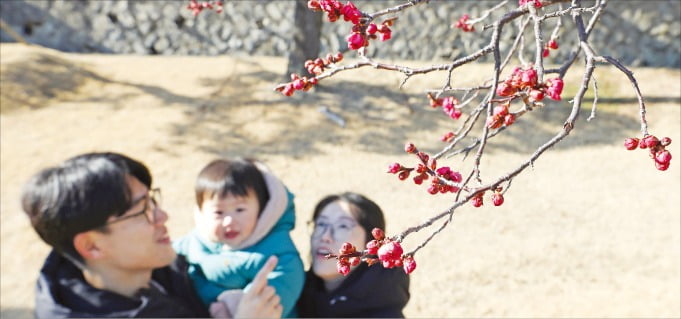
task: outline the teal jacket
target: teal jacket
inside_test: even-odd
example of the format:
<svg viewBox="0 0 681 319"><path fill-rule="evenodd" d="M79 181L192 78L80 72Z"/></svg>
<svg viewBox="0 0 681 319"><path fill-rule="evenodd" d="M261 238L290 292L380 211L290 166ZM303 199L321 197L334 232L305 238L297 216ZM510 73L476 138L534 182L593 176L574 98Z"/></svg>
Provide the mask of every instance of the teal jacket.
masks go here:
<svg viewBox="0 0 681 319"><path fill-rule="evenodd" d="M252 235L242 243L242 247L230 248L208 240L196 230L174 242L173 246L177 253L185 256L190 264L188 272L201 299L207 307L226 289L236 297L226 300L221 297L221 300L227 304L231 313L235 313L235 307L244 291L249 289L251 282L270 256L275 254L278 258L278 264L268 277L268 284L275 288L283 308L282 316L286 317L295 316L294 309L303 287L305 274L301 258L290 236L295 224L295 207L293 201L294 196L279 182L284 192L270 189L274 177L270 174L266 178L270 192L270 199L261 214ZM271 203L278 201L278 205Z"/></svg>

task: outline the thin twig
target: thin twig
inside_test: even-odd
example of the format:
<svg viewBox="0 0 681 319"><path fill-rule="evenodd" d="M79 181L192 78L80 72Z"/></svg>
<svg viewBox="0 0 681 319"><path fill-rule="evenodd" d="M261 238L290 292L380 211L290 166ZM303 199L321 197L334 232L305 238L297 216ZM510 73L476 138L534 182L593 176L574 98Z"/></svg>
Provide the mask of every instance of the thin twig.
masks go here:
<svg viewBox="0 0 681 319"><path fill-rule="evenodd" d="M389 8L372 13L366 15L372 20L381 16L396 13L408 8L413 7L420 4L429 2L429 0L410 0L409 2L399 5L395 7Z"/></svg>
<svg viewBox="0 0 681 319"><path fill-rule="evenodd" d="M467 24L472 25L476 23L480 22L488 17L491 13L492 12L507 4L509 0L505 0L491 8L484 11L483 13L479 18L475 18L467 22Z"/></svg>
<svg viewBox="0 0 681 319"><path fill-rule="evenodd" d="M631 83L633 87L639 103L639 109L641 125L641 132L644 137L648 135L646 115L646 109L644 100L639 88L637 81L630 70L624 66L617 60L609 56L602 56L607 62L615 66L627 76Z"/></svg>
<svg viewBox="0 0 681 319"><path fill-rule="evenodd" d="M587 118L587 122L589 122L593 119L595 118L596 109L598 100L598 91L597 80L595 76L593 76L593 81L594 97L591 113L589 117Z"/></svg>

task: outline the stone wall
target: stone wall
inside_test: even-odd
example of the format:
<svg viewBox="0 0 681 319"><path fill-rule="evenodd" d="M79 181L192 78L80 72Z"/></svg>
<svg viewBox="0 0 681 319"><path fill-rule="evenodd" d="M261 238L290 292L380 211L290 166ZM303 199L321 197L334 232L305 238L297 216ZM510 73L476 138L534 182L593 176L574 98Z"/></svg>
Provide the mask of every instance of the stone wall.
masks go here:
<svg viewBox="0 0 681 319"><path fill-rule="evenodd" d="M5 22L30 42L64 51L137 54L190 55L216 55L221 54L285 56L291 42L289 35L293 26L293 2L256 0L244 1L226 0L224 13L204 12L195 19L186 7L188 1L100 0L60 0L56 1L0 0L0 15ZM602 26L592 34L592 43L598 53L617 57L627 65L681 67L681 0L610 0L608 11L601 19ZM450 59L465 55L486 44L489 30L482 38L479 33L464 33L448 26L464 13L476 17L494 2L476 0L466 1L442 1L432 0L427 4L403 11L393 29L393 40L373 43L371 49L376 56L391 59ZM349 32L350 25L342 21L331 23L325 20L322 43L322 53L347 50L344 39ZM561 49L552 52L552 57L562 57L569 51L565 48L572 46L575 31L569 18L563 17ZM393 1L368 1L356 0L357 7L369 12L403 2ZM517 31L508 27L501 37L508 44ZM526 48L530 50L532 34L528 30ZM12 41L8 35L1 32L0 41ZM514 6L517 1L511 0L507 6ZM557 21L553 19L548 22L552 27Z"/></svg>

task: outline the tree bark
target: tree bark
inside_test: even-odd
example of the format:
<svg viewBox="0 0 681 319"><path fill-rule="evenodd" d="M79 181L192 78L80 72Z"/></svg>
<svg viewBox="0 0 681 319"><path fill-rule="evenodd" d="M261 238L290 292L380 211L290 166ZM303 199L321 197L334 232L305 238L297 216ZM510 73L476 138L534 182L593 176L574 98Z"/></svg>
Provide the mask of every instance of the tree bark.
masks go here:
<svg viewBox="0 0 681 319"><path fill-rule="evenodd" d="M288 56L288 61L286 77L291 73L297 73L304 76L309 75L304 67L304 62L309 59L313 59L319 57L321 42L322 14L308 9L306 0L296 0L294 7L294 21L295 21L292 39L293 41Z"/></svg>

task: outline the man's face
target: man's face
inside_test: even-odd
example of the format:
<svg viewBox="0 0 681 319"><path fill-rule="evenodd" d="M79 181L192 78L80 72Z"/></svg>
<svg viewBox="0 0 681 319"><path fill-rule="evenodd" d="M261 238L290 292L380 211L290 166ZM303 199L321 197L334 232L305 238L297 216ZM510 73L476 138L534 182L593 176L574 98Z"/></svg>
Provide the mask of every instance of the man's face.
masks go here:
<svg viewBox="0 0 681 319"><path fill-rule="evenodd" d="M97 243L102 252L104 257L102 261L122 271L151 270L169 265L176 257L165 224L169 216L159 207L153 212L154 206L149 197L149 189L135 178L128 174L127 181L132 194L133 206L120 217L111 217L108 222L144 211L146 206L147 214L140 214L135 217L125 219L108 225L109 233L99 233ZM153 216L155 213L155 223L151 223L147 216Z"/></svg>
<svg viewBox="0 0 681 319"><path fill-rule="evenodd" d="M235 196L232 194L227 194L224 198L217 195L205 198L199 213L199 228L202 234L212 241L221 243L230 247L234 247L240 244L252 234L257 222L260 208L256 193L251 189L249 189L246 196Z"/></svg>

